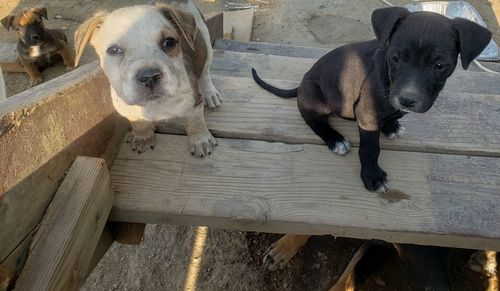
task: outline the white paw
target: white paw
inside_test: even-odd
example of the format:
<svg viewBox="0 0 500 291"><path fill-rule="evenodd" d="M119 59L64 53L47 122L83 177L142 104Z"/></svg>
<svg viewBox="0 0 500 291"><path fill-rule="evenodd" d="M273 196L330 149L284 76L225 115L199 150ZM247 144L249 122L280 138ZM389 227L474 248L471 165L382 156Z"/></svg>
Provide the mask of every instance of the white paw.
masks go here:
<svg viewBox="0 0 500 291"><path fill-rule="evenodd" d="M401 137L406 133L406 130L404 126L400 125L396 132L391 133L388 135L387 136L388 139L393 139Z"/></svg>
<svg viewBox="0 0 500 291"><path fill-rule="evenodd" d="M215 109L221 105L222 101L222 97L220 93L215 87L211 81L207 81L209 82L205 82L205 85L203 85L200 92L204 101L205 105L212 109Z"/></svg>
<svg viewBox="0 0 500 291"><path fill-rule="evenodd" d="M389 189L388 183L386 182L382 184L376 191L378 193L386 193Z"/></svg>
<svg viewBox="0 0 500 291"><path fill-rule="evenodd" d="M332 150L333 153L340 155L344 155L350 151L351 149L351 145L347 139L343 139L342 141L338 142L336 142L333 149Z"/></svg>
<svg viewBox="0 0 500 291"><path fill-rule="evenodd" d="M215 139L211 134L211 133L207 131L206 133L197 134L190 136L190 150L192 155L199 157L204 157L211 154L213 150L213 149L217 144L216 140Z"/></svg>
<svg viewBox="0 0 500 291"><path fill-rule="evenodd" d="M152 131L144 132L132 131L130 132L128 137L127 138L127 143L130 143L132 151L136 151L140 154L146 151L148 147L149 148L153 150L156 145L156 140L153 129Z"/></svg>

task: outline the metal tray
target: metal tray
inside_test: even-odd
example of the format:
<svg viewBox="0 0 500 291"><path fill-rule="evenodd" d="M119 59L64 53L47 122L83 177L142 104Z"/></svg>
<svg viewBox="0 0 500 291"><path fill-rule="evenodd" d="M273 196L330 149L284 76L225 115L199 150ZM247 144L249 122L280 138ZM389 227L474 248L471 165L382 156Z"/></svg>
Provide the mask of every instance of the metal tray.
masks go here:
<svg viewBox="0 0 500 291"><path fill-rule="evenodd" d="M404 5L410 12L423 11L427 11L439 13L448 17L451 18L459 17L467 19L477 23L487 28L486 24L476 9L468 3L463 1L437 1L433 2L425 2L415 3ZM484 61L496 61L500 60L500 49L493 39L492 39L488 45L483 51L477 59Z"/></svg>

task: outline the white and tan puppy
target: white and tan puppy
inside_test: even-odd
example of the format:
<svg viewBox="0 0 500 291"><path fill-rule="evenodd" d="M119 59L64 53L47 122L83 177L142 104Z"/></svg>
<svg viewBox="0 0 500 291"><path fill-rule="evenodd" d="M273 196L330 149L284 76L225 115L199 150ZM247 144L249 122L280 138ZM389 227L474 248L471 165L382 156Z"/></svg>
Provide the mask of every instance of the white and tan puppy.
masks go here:
<svg viewBox="0 0 500 291"><path fill-rule="evenodd" d="M148 147L154 148L155 142L153 122L177 117L186 118L186 128L191 144L191 154L201 157L210 154L216 142L206 126L203 114L204 101L211 109L221 105L221 96L213 84L209 70L212 59L212 51L208 29L204 20L196 6L190 1L179 0L153 6L145 5L122 8L109 13L99 13L81 25L75 33L76 63L77 65L88 41L95 48L100 60L100 64L111 84L111 93L114 105L118 112L131 121L132 129L129 139L133 149L143 153Z"/></svg>

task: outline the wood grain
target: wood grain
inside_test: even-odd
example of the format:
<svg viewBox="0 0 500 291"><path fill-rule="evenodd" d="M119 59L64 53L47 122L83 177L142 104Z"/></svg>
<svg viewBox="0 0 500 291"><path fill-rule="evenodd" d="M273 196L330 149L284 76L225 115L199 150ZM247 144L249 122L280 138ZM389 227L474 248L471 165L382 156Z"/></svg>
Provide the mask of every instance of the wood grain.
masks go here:
<svg viewBox="0 0 500 291"><path fill-rule="evenodd" d="M218 50L223 50L237 52L243 52L260 54L282 56L301 58L306 58L317 59L323 56L323 55L336 48L347 43L330 43L328 48L310 47L299 46L284 44L280 44L260 42L243 42L227 39L219 39L215 41L214 48ZM500 72L500 63L490 62L481 62L482 65L494 71ZM471 64L468 70L483 72L475 64ZM460 64L456 69L461 70Z"/></svg>
<svg viewBox="0 0 500 291"><path fill-rule="evenodd" d="M463 93L442 92L431 110L423 114L411 113L400 120L407 130L406 136L395 140L389 140L384 137L380 139L382 149L442 153L464 154L500 157L500 94L494 95L469 94ZM323 144L322 140L310 130L303 120L298 111L295 99L283 99L275 96L260 88L251 78L213 75L215 84L222 94L224 99L222 106L215 112L207 110L205 116L208 127L215 136L219 137L278 141L290 143L304 143ZM357 146L359 142L358 130L355 122L332 117L331 125L345 135L353 145ZM179 133L178 126L173 127L171 122L158 124L157 132L168 133ZM272 82L282 87L291 88L297 86L298 82L282 81Z"/></svg>
<svg viewBox="0 0 500 291"><path fill-rule="evenodd" d="M254 67L262 78L278 79L300 81L305 73L309 70L316 61L316 59L304 58L297 58L282 56L215 50L213 62L211 68L214 73L231 76L251 76L251 68ZM481 72L467 71L457 69L451 77L446 81L445 90L459 93L490 94L496 94L500 92L500 78L498 74Z"/></svg>
<svg viewBox="0 0 500 291"><path fill-rule="evenodd" d="M7 99L0 108L0 178L0 242L0 262L9 262L15 273L22 265L24 261L22 255L27 250L19 249L29 245L31 234L38 224L65 174L78 155L104 157L109 167L129 125L116 113L111 101L108 82L96 61Z"/></svg>
<svg viewBox="0 0 500 291"><path fill-rule="evenodd" d="M111 188L110 180L105 161L98 158L78 157L73 164L50 204L32 243L32 247L26 263L16 283L16 290L78 290L85 280L94 253L102 233L114 199L114 194Z"/></svg>
<svg viewBox="0 0 500 291"><path fill-rule="evenodd" d="M129 151L127 145L123 145L111 170L112 183L117 195L110 216L110 220L136 222L201 225L250 231L307 234L325 234L370 239L382 239L390 242L424 244L481 249L500 250L500 179L500 159L495 158L389 151L381 151L381 166L390 174L390 194L379 195L365 191L359 176L359 163L356 151L343 157L335 156L324 146L299 144L295 145L244 140L218 139L219 145L211 156L201 160L192 157L187 150L188 137L173 135L158 135L156 149L139 155Z"/></svg>
<svg viewBox="0 0 500 291"><path fill-rule="evenodd" d="M15 43L0 43L0 62L14 63L17 62L18 57L17 48L17 44Z"/></svg>

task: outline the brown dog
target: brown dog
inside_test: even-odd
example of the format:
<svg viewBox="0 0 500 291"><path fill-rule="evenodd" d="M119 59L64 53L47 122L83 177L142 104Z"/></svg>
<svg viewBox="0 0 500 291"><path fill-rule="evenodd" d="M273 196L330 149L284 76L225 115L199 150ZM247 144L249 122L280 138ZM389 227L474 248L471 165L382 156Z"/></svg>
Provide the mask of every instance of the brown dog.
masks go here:
<svg viewBox="0 0 500 291"><path fill-rule="evenodd" d="M43 23L43 18L47 19L47 12L46 8L36 7L38 8L27 8L15 13L9 15L1 20L2 25L8 30L14 29L18 35L18 39L17 49L20 61L25 68L31 79L31 87L42 82L41 70L54 64L58 60L58 56L62 57L68 71L74 67L74 59L68 48L66 36L62 30L56 29L46 29Z"/></svg>

